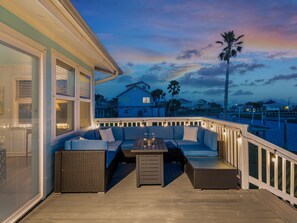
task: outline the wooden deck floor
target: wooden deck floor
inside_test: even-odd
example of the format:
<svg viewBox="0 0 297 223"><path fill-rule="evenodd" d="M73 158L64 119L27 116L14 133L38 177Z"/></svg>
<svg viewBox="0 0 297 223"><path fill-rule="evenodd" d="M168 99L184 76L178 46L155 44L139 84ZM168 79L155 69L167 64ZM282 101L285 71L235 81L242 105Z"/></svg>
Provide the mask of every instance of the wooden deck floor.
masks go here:
<svg viewBox="0 0 297 223"><path fill-rule="evenodd" d="M186 174L182 173L177 164L166 164L165 171L167 185L163 189L159 186L143 186L136 189L136 183L134 166L130 164L120 164L112 183L109 191L105 194L64 194L60 195L52 194L34 210L20 222L53 222L57 223L62 222L97 222L112 223L116 222L127 223L139 222L144 223L167 223L171 222L192 223L214 222L219 223L223 222L230 223L234 222L239 223L244 222L249 223L259 222L263 223L284 222L297 222L297 211L293 208L270 193L264 190L194 190Z"/></svg>

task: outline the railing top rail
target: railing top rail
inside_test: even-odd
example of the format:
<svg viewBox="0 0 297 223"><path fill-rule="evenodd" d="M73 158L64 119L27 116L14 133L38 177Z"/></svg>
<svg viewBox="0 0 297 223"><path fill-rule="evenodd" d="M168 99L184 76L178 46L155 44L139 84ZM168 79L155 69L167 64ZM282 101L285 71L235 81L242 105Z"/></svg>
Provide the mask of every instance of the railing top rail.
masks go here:
<svg viewBox="0 0 297 223"><path fill-rule="evenodd" d="M274 144L248 132L247 133L242 135L242 136L250 141L260 145L264 147L261 148L268 149L270 152L275 153L275 154L285 158L297 164L297 155L278 146Z"/></svg>
<svg viewBox="0 0 297 223"><path fill-rule="evenodd" d="M219 120L219 119L203 117L198 116L196 117L141 117L121 118L96 118L95 121L104 122L112 122L110 121L118 122L123 121L121 122L127 121L125 122L132 121L152 121L156 120L161 121L175 121L179 120L198 121L205 121L223 125L228 126L238 127L238 126L242 127L246 127L249 125L245 124L237 123L229 121Z"/></svg>

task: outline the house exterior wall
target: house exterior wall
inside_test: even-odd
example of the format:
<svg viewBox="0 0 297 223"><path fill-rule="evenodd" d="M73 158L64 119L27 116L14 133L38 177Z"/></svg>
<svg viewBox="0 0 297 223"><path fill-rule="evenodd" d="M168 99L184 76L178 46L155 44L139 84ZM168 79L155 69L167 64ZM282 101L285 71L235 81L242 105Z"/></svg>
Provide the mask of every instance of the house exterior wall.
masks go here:
<svg viewBox="0 0 297 223"><path fill-rule="evenodd" d="M35 42L44 46L45 61L44 80L43 87L44 91L44 96L43 101L44 105L44 113L40 114L44 121L44 132L42 132L44 144L44 148L40 148L40 150L43 149L45 154L44 161L44 167L45 195L47 195L53 190L54 178L54 152L64 146L64 141L68 138L72 137L80 132L75 130L72 134L68 134L67 137L59 137L57 140L52 134L52 130L53 126L55 126L52 122L53 111L54 113L52 96L56 93L52 91L53 87L53 76L54 68L52 64L55 52L72 61L79 66L86 70L93 75L93 70L91 66L81 61L80 59L63 48L63 46L58 45L55 41L49 38L21 19L9 11L2 7L0 7L0 14L1 22L19 33L24 36Z"/></svg>
<svg viewBox="0 0 297 223"><path fill-rule="evenodd" d="M151 95L143 90L137 87L133 87L118 97L118 116L121 117L148 117L152 116L152 104L153 106L152 100L153 102ZM150 99L150 103L143 103L143 99L144 97L148 97Z"/></svg>

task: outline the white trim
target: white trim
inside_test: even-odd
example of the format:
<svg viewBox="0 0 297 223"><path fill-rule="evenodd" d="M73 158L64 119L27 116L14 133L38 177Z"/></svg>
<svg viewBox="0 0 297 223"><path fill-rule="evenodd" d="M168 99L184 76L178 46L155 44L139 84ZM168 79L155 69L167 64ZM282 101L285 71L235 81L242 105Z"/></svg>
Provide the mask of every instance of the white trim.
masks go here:
<svg viewBox="0 0 297 223"><path fill-rule="evenodd" d="M35 206L43 197L40 195L38 195L33 198L33 199L26 203L12 215L3 222L4 223L8 223L15 222L27 212Z"/></svg>
<svg viewBox="0 0 297 223"><path fill-rule="evenodd" d="M80 130L86 130L90 128L93 124L93 121L92 121L94 118L95 117L93 113L93 105L92 101L94 98L93 93L93 89L92 85L93 81L93 75L91 75L88 71L88 73L81 71L79 73L79 80L81 72L82 74L88 76L90 79L90 97L89 99L80 97L80 81L79 84L79 91L78 95L79 99L79 114L80 112L80 102L89 102L90 104L90 115L89 113L90 121L90 125L89 127L81 128L80 125L81 120L80 119L80 113L79 116L79 121L78 126Z"/></svg>
<svg viewBox="0 0 297 223"><path fill-rule="evenodd" d="M20 125L19 120L18 113L19 115L19 104L32 104L32 98L28 98L18 99L16 98L17 82L17 81L22 80L30 80L27 76L25 77L17 77L12 79L12 90L13 100L12 104L13 104L12 110L13 114L13 122L12 126L14 127L18 127ZM32 80L31 78L31 82L32 84Z"/></svg>
<svg viewBox="0 0 297 223"><path fill-rule="evenodd" d="M88 129L92 126L93 102L92 104L93 96L93 89L92 85L93 81L93 73L76 63L67 57L60 53L55 50L52 50L52 56L51 60L52 64L52 89L51 93L52 97L52 121L53 119L52 126L52 145L56 144L62 139L73 134L82 130ZM59 60L67 64L75 69L75 93L74 97L61 95L56 95L56 61ZM72 101L74 102L74 117L73 130L64 133L56 136L56 112L55 114L56 108L56 100L58 99ZM91 126L81 129L80 126L80 101L86 102L90 102L90 112ZM80 98L80 72L90 77L90 99Z"/></svg>
<svg viewBox="0 0 297 223"><path fill-rule="evenodd" d="M45 47L20 33L1 22L0 23L0 40L7 43L12 46L16 47L24 51L37 57L40 57L40 53L47 49Z"/></svg>
<svg viewBox="0 0 297 223"><path fill-rule="evenodd" d="M43 99L44 95L44 79L46 67L45 62L46 48L40 44L32 40L20 33L7 26L0 22L0 38L2 42L20 50L24 52L32 55L38 58L38 76L40 85L38 90L39 95L38 100L39 105L38 118L38 131L39 135L38 139L39 141L38 150L39 176L39 193L33 198L26 203L3 222L13 222L17 220L38 203L41 199L45 197L45 148L45 142L44 138L45 136L44 125L45 117L44 112L44 108L45 104Z"/></svg>

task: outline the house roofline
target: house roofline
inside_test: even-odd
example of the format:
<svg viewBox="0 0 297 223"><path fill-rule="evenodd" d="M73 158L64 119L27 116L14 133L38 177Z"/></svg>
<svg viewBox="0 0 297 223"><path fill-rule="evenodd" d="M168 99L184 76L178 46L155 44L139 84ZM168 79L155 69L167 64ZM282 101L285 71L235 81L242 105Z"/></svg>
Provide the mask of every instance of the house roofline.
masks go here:
<svg viewBox="0 0 297 223"><path fill-rule="evenodd" d="M134 88L138 88L139 89L150 95L150 92L149 92L144 89L137 86L132 86L134 87L131 87L126 90L117 96L115 97L117 98L121 96Z"/></svg>
<svg viewBox="0 0 297 223"><path fill-rule="evenodd" d="M140 82L133 83L125 86L128 87L134 86L141 83L142 83L146 85L150 88L150 85L143 81L138 81Z"/></svg>
<svg viewBox="0 0 297 223"><path fill-rule="evenodd" d="M124 73L103 45L98 38L90 28L88 25L73 5L69 0L58 0L78 24L84 31L93 42L104 55L105 58L104 58L107 63L111 64L114 69L112 75L116 75L114 74L120 75ZM107 71L107 73L111 74L111 72L107 70L105 72Z"/></svg>

